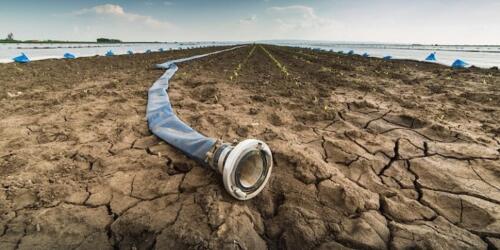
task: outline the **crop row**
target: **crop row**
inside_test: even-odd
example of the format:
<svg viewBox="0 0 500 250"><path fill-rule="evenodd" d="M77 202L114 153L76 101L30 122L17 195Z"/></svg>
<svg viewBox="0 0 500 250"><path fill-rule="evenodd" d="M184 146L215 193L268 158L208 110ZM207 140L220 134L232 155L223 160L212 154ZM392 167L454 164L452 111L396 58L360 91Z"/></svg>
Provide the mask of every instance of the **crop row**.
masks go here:
<svg viewBox="0 0 500 250"><path fill-rule="evenodd" d="M243 65L246 64L246 63L253 54L255 50L256 46L254 45L250 51L241 63L240 62L234 70L233 69L233 74L229 77L231 81L232 80L236 79L239 75L239 71L241 71Z"/></svg>
<svg viewBox="0 0 500 250"><path fill-rule="evenodd" d="M260 47L270 58L281 71L287 78L289 75L289 73L284 65L279 62L271 53L264 48L265 47L260 46Z"/></svg>

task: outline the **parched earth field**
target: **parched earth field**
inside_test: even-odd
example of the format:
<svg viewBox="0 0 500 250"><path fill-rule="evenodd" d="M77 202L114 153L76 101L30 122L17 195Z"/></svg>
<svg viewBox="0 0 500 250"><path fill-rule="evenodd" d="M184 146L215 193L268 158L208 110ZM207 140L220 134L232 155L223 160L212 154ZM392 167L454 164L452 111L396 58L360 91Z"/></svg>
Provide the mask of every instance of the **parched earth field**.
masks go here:
<svg viewBox="0 0 500 250"><path fill-rule="evenodd" d="M249 201L237 201L227 193L218 174L192 161L150 133L145 116L148 88L164 73L153 66L168 60L224 49L220 47L123 56L36 61L25 65L0 64L0 249L390 249L498 249L500 244L500 72L496 69L476 69L454 70L437 64L398 60L389 61L305 49L251 44L241 48L181 64L171 83L170 98L179 117L205 135L231 142L251 138L261 139L270 145L274 156L274 169L269 183L261 194Z"/></svg>

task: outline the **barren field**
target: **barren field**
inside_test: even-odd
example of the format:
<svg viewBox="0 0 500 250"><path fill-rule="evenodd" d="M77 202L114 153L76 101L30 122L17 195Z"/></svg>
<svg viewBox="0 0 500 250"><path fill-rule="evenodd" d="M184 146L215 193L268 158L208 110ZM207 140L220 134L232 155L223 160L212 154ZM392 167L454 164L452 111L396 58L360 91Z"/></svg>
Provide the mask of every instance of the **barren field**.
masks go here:
<svg viewBox="0 0 500 250"><path fill-rule="evenodd" d="M257 138L269 143L274 155L274 169L269 183L262 193L250 201L237 201L226 193L219 175L197 164L149 133L145 115L148 88L164 72L153 68L155 63L222 49L222 47L124 56L35 61L26 65L0 63L0 249L345 249L398 249L411 248L434 249L500 249L500 71L481 69L454 70L441 65L409 61L390 61L302 49L261 45L249 45L238 49L180 64L180 69L171 81L170 98L179 117L205 135L229 141Z"/></svg>

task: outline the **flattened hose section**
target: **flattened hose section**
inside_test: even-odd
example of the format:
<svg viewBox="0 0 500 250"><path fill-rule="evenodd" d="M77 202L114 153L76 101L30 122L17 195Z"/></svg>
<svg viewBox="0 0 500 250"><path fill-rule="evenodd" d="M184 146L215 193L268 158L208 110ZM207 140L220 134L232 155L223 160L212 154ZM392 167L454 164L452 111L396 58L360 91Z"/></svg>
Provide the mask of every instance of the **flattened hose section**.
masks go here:
<svg viewBox="0 0 500 250"><path fill-rule="evenodd" d="M146 116L148 121L148 125L151 132L188 156L203 165L208 165L205 161L207 153L216 143L216 139L207 137L201 134L186 124L175 115L168 96L169 81L178 69L176 63L179 63L204 57L232 50L243 47L244 46L238 46L232 48L195 56L168 61L157 65L158 68L168 69L152 86L148 92L148 99Z"/></svg>

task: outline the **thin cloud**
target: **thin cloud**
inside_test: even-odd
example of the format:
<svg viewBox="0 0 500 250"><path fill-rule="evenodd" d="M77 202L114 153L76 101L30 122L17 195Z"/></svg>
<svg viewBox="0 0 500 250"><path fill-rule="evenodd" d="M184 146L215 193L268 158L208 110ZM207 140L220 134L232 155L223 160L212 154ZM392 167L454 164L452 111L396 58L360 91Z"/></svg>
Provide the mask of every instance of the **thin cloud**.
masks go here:
<svg viewBox="0 0 500 250"><path fill-rule="evenodd" d="M273 17L279 32L283 35L290 35L308 37L320 37L325 39L331 36L341 25L341 24L330 18L325 18L318 16L312 7L301 5L291 5L289 6L276 6L268 8L267 12Z"/></svg>
<svg viewBox="0 0 500 250"><path fill-rule="evenodd" d="M108 16L117 18L133 23L140 23L147 26L154 28L172 28L173 26L171 23L158 20L150 16L141 15L133 13L127 12L119 5L109 4L102 5L98 5L91 8L82 9L77 11L73 12L74 15L86 15L91 14L104 16Z"/></svg>
<svg viewBox="0 0 500 250"><path fill-rule="evenodd" d="M257 16L255 15L253 15L242 19L240 19L240 23L245 24L253 23L257 21Z"/></svg>
<svg viewBox="0 0 500 250"><path fill-rule="evenodd" d="M305 18L317 18L317 17L313 8L311 7L300 5L293 5L289 6L283 6L281 7L277 6L268 8L268 11L276 13L293 14L297 14L301 15Z"/></svg>
<svg viewBox="0 0 500 250"><path fill-rule="evenodd" d="M170 6L174 4L173 2L169 1L165 1L162 3L166 6Z"/></svg>

